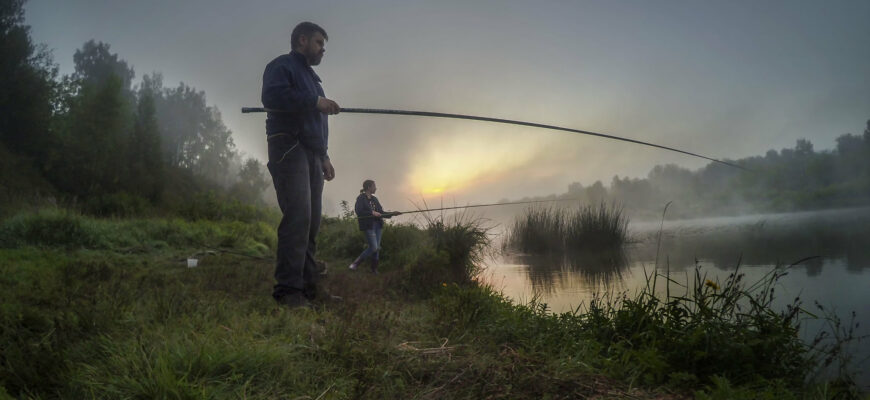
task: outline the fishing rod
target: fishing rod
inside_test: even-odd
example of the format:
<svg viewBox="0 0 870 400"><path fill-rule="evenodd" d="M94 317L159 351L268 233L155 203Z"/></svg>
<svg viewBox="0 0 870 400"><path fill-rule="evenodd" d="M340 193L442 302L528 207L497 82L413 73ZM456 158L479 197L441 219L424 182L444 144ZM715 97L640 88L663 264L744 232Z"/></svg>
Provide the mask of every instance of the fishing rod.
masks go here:
<svg viewBox="0 0 870 400"><path fill-rule="evenodd" d="M395 115L404 115L472 120L526 126L538 128L557 130L600 137L614 140L623 141L658 148L697 157L743 170L749 171L750 170L739 165L691 152L648 142L601 133L557 126L523 121L478 116L422 111L417 111L382 109L356 108L341 108L340 113L382 114ZM294 113L291 111L257 107L242 107L241 112L244 113L267 112L280 113Z"/></svg>
<svg viewBox="0 0 870 400"><path fill-rule="evenodd" d="M560 199L540 200L524 201L496 203L460 206L425 209L406 211L399 211L385 212L381 213L381 217L367 216L358 216L357 219L389 217L405 214L447 210L458 209L462 209L482 207L499 206L510 205L527 204L548 202L567 201L579 201L580 199L571 198L567 199Z"/></svg>

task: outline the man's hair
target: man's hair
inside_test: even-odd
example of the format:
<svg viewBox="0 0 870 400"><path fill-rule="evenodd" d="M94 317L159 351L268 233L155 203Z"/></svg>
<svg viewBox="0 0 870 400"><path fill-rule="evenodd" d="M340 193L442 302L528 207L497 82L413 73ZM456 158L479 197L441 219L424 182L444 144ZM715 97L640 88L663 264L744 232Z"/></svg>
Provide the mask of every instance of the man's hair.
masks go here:
<svg viewBox="0 0 870 400"><path fill-rule="evenodd" d="M291 49L296 49L299 45L299 41L301 36L305 36L310 38L312 35L318 32L322 34L324 38L328 40L328 36L326 32L323 28L316 24L311 22L306 21L298 24L293 30L291 34Z"/></svg>

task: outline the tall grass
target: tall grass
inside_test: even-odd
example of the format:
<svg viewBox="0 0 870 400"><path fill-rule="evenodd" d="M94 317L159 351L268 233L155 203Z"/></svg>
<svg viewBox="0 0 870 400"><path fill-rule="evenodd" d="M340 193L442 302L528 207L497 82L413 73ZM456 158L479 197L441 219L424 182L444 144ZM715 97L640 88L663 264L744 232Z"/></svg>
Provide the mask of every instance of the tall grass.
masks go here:
<svg viewBox="0 0 870 400"><path fill-rule="evenodd" d="M452 220L445 221L444 216L434 217L428 214L424 214L427 223L426 232L434 243L436 250L447 253L448 267L448 275L446 280L442 279L443 282L470 283L477 275L486 250L490 244L490 240L482 220L474 218L464 212L453 214Z"/></svg>
<svg viewBox="0 0 870 400"><path fill-rule="evenodd" d="M572 210L550 207L532 207L527 209L523 215L517 217L506 235L505 247L532 254L540 254L558 252L587 252L591 250L604 250L619 249L626 242L628 234L628 220L620 207L602 203L597 206L585 205Z"/></svg>
<svg viewBox="0 0 870 400"><path fill-rule="evenodd" d="M234 248L252 255L268 255L275 249L276 243L274 228L265 222L215 221L206 220L192 221L177 219L146 218L140 219L104 219L85 216L73 211L58 209L45 209L37 212L19 214L0 222L0 248L13 248L27 246L52 248L104 250L126 253L139 253L162 249L209 249Z"/></svg>
<svg viewBox="0 0 870 400"><path fill-rule="evenodd" d="M488 289L468 290L449 288L439 299L437 313L445 336L481 338L474 345L484 347L495 341L501 349L511 349L531 357L556 357L564 368L559 374L566 376L585 370L607 371L609 376L643 386L667 386L675 389L702 388L695 395L704 398L792 398L858 398L859 393L847 370L839 370L833 380L817 374L856 339L849 327L837 326L842 334L830 341L803 342L798 335L803 323L817 317L806 311L798 298L781 313L772 306L776 284L787 272L789 267L781 267L755 282L746 282L739 269L723 282L708 280L699 265L690 281L679 282L667 276L655 274L647 276L647 286L635 294L609 292L597 295L590 303L572 312L557 314L549 313L545 304L516 305ZM660 294L662 283L671 288Z"/></svg>
<svg viewBox="0 0 870 400"><path fill-rule="evenodd" d="M530 207L520 216L516 218L507 235L506 245L526 253L539 254L560 251L564 250L566 226L570 216L564 209L550 207Z"/></svg>
<svg viewBox="0 0 870 400"><path fill-rule="evenodd" d="M568 218L565 224L565 246L567 250L610 249L619 249L626 242L628 234L628 219L623 213L622 208L612 205L601 203L597 207L589 205L581 207Z"/></svg>
<svg viewBox="0 0 870 400"><path fill-rule="evenodd" d="M659 398L651 390L686 392L697 390L700 398L831 398L854 395L849 384L807 386L803 383L819 359L823 363L846 347L806 347L794 333L805 314L797 305L782 313L772 310L773 288L783 271L747 286L739 272L725 282L710 282L698 269L692 283L679 284L655 274L645 290L635 296L604 296L577 312L554 315L542 304L516 305L490 288L473 284L473 267L483 254L488 236L477 220L432 218L427 228L388 224L384 239L385 270L378 276L338 269L325 280L331 292L346 297L344 302L323 304L314 310L279 309L271 298L273 262L228 253L204 259L198 268L185 268L171 256L200 240L244 250L248 239L274 235L273 227L251 224L207 221L99 220L72 214L22 216L2 222L7 246L0 251L0 399L6 394L19 398L368 398ZM43 236L38 227L68 224L91 239L72 248ZM327 220L322 238L363 241L354 220ZM356 250L322 243L330 260L356 256ZM126 248L128 242L161 239L167 247ZM686 289L655 297L658 280ZM38 232L26 240L7 240L28 231ZM832 341L841 345L848 335Z"/></svg>
<svg viewBox="0 0 870 400"><path fill-rule="evenodd" d="M435 222L431 230L409 225L387 226L384 272L379 276L353 274L340 268L336 289L360 293L366 300L349 299L346 307L296 313L276 308L271 293L273 262L235 256L247 248L248 240L261 241L270 250L274 229L259 223L141 219L129 220L99 219L57 210L16 216L0 223L0 386L0 397L71 398L310 398L329 392L324 398L409 398L429 385L402 374L432 375L437 366L396 349L396 343L421 337L421 306L408 302L409 298L428 298L444 284L471 281L466 273L478 257L462 251L478 252L486 235L475 226ZM197 268L187 268L177 261L178 255L201 243L235 249L234 253L205 256ZM354 221L326 220L324 238L363 242ZM140 241L163 241L163 246L130 247ZM357 250L326 246L333 252ZM433 387L447 382L449 377L434 381ZM374 290L352 290L355 285Z"/></svg>
<svg viewBox="0 0 870 400"><path fill-rule="evenodd" d="M438 216L424 215L425 223L422 228L412 224L398 224L388 223L384 227L380 253L380 270L387 273L398 272L398 276L390 279L398 279L396 285L405 294L429 296L430 291L444 283L466 284L473 281L490 242L486 227L481 220L474 219L460 212L447 219L442 215ZM357 221L351 215L339 218L324 218L318 240L319 254L323 257L350 261L359 255L365 245L363 234L358 230Z"/></svg>

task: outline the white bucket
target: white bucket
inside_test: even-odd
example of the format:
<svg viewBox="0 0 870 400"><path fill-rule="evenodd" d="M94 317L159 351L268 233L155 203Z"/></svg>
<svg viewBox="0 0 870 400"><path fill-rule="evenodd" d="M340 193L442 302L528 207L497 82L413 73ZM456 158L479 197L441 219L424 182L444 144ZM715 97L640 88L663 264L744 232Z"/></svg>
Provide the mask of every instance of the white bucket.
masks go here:
<svg viewBox="0 0 870 400"><path fill-rule="evenodd" d="M187 261L187 267L190 268L197 267L198 263L198 259L194 258L188 258Z"/></svg>

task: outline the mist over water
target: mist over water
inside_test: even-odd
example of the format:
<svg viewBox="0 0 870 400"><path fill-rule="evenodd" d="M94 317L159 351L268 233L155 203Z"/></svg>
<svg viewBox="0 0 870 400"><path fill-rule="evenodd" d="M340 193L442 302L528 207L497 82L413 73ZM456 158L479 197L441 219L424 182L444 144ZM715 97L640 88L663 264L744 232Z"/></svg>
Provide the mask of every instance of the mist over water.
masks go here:
<svg viewBox="0 0 870 400"><path fill-rule="evenodd" d="M640 221L629 224L631 242L621 253L576 255L562 254L535 256L507 251L491 256L482 279L515 301L523 303L533 300L547 304L552 312L570 312L588 303L594 295L608 292L633 294L647 283L647 277L656 272L670 275L677 283L691 286L695 265L710 279L723 281L735 270L746 275L744 282L756 282L775 267L792 265L787 275L777 284L774 306L783 308L799 296L808 312L820 313L813 303L818 302L848 322L853 310L860 325L858 335L870 335L870 306L870 207L810 212L746 215L735 217L714 217L683 220ZM803 325L803 337L809 341L825 325L818 321L809 321ZM853 349L855 362L870 357L870 342L864 340ZM866 367L858 378L865 387L870 385L870 373ZM681 293L685 288L672 284L671 291ZM656 292L664 294L661 278ZM511 220L504 220L500 226L509 226Z"/></svg>

